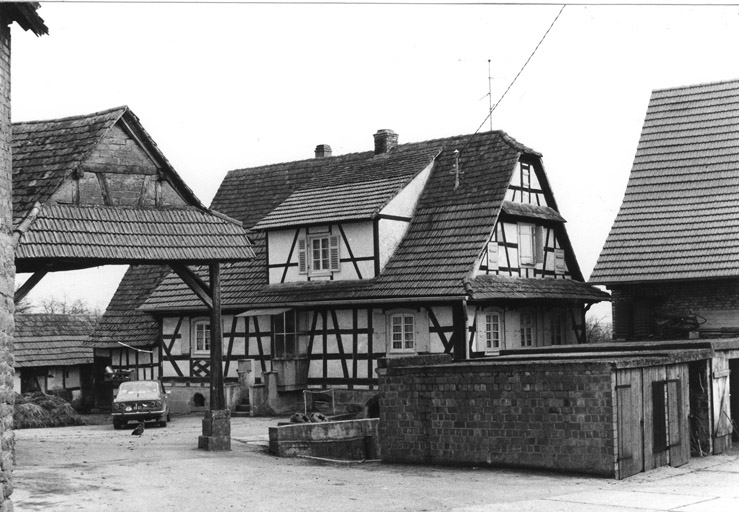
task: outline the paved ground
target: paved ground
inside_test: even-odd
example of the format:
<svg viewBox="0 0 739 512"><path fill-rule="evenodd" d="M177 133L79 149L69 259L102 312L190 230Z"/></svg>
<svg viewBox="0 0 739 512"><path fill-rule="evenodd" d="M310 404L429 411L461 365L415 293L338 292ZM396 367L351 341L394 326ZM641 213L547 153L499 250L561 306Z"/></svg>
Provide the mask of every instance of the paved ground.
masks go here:
<svg viewBox="0 0 739 512"><path fill-rule="evenodd" d="M670 511L699 512L739 512L739 449L725 455L695 459L681 468L663 468L622 481L558 474L494 469L452 468L388 465L372 462L345 464L325 463L302 459L279 459L266 453L267 427L276 423L274 418L232 418L233 451L224 453L203 452L196 448L202 421L197 417L178 417L166 428L149 428L140 439L130 435L130 430L114 431L111 425L20 430L16 432L17 452L13 499L17 511L206 511L211 512L238 510L261 511L451 511L455 512L532 511L573 512L598 511L617 512Z"/></svg>

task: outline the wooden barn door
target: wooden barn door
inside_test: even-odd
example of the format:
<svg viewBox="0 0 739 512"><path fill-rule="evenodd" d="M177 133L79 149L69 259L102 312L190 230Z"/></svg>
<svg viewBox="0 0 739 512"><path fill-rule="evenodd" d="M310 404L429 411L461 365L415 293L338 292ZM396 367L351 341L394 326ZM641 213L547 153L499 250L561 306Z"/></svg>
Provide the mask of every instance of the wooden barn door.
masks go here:
<svg viewBox="0 0 739 512"><path fill-rule="evenodd" d="M643 427L642 373L640 369L625 369L616 371L616 389L617 411L618 441L617 478L622 479L640 472L644 470L644 450Z"/></svg>
<svg viewBox="0 0 739 512"><path fill-rule="evenodd" d="M729 377L730 373L728 359L720 358L712 358L712 420L713 454L719 454L725 452L731 445L732 429L730 411L730 396Z"/></svg>
<svg viewBox="0 0 739 512"><path fill-rule="evenodd" d="M686 464L689 460L690 456L689 409L689 380L687 364L667 366L666 397L666 415L669 462L670 466L676 467Z"/></svg>

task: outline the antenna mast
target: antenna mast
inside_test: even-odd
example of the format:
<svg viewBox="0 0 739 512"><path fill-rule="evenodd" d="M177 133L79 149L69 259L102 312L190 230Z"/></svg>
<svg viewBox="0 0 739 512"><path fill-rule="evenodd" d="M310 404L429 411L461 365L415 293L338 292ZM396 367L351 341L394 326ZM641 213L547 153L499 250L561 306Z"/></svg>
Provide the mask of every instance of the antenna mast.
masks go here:
<svg viewBox="0 0 739 512"><path fill-rule="evenodd" d="M489 100L489 111L490 131L493 131L492 114L493 109L492 100L492 89L491 84L492 80L491 73L491 61L492 60L488 59L488 82L489 90L488 94Z"/></svg>

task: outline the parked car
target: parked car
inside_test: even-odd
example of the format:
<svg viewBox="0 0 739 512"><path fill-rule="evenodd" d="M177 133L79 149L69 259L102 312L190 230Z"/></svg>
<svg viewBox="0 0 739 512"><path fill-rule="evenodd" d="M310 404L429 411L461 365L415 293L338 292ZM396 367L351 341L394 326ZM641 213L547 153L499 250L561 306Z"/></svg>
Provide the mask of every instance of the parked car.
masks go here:
<svg viewBox="0 0 739 512"><path fill-rule="evenodd" d="M165 391L160 381L146 380L130 381L121 383L113 403L112 414L113 425L115 429L120 429L130 421L156 421L160 426L165 427L170 419L170 413L167 395L171 392Z"/></svg>

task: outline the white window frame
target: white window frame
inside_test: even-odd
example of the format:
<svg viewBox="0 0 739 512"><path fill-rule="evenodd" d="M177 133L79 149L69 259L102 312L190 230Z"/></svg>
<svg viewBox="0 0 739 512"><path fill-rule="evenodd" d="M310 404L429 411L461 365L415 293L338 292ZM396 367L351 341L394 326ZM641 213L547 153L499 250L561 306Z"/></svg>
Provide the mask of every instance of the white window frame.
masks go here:
<svg viewBox="0 0 739 512"><path fill-rule="evenodd" d="M341 271L341 261L340 240L338 235L326 232L324 233L310 234L303 238L300 238L298 244L298 265L300 274L306 274L310 276L327 276ZM314 242L320 243L325 240L325 249L318 249L327 252L326 257L314 258ZM316 260L321 262L320 268L316 269Z"/></svg>
<svg viewBox="0 0 739 512"><path fill-rule="evenodd" d="M273 315L271 315L271 319L273 346L273 350L272 354L275 359L297 359L299 354L298 343L297 312L293 309ZM292 350L287 349L292 346Z"/></svg>
<svg viewBox="0 0 739 512"><path fill-rule="evenodd" d="M387 351L394 353L417 353L418 341L416 333L416 315L412 312L397 312L387 316ZM398 324L397 319L401 328L400 335L400 347L395 347L396 338L395 337L396 332L395 328ZM408 330L408 320L410 320L410 330Z"/></svg>
<svg viewBox="0 0 739 512"><path fill-rule="evenodd" d="M192 321L191 329L192 351L193 354L200 355L210 354L212 341L210 338L211 334L210 325L210 319L197 319ZM198 338L198 333L202 326L205 326L202 330L204 334L202 339L203 343L202 346L198 346L201 339Z"/></svg>
<svg viewBox="0 0 739 512"><path fill-rule="evenodd" d="M497 308L482 309L478 311L476 331L477 331L477 350L487 352L497 352L503 349L505 328L504 327L504 314L502 310ZM497 330L488 329L495 324L493 317L497 317Z"/></svg>
<svg viewBox="0 0 739 512"><path fill-rule="evenodd" d="M520 341L521 347L530 347L537 346L537 334L536 315L534 310L523 310L519 312L519 323Z"/></svg>

